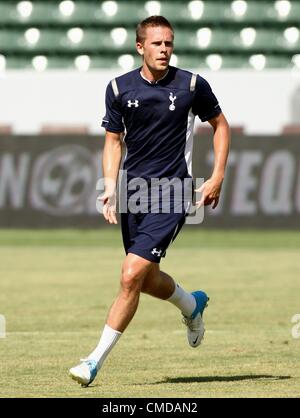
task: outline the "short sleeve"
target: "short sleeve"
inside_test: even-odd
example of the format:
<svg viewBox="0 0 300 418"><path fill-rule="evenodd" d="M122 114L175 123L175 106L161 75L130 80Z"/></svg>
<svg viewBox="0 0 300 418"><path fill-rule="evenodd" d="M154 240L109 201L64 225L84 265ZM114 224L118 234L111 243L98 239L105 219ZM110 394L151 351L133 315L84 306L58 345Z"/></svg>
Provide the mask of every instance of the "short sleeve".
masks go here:
<svg viewBox="0 0 300 418"><path fill-rule="evenodd" d="M205 79L198 75L196 83L195 93L192 110L195 115L198 115L202 122L207 121L219 115L222 111L219 105L218 101L211 88L209 84Z"/></svg>
<svg viewBox="0 0 300 418"><path fill-rule="evenodd" d="M106 113L102 121L101 126L107 130L113 132L124 132L124 127L120 103L115 96L112 87L111 83L109 83L106 90L105 104L106 106Z"/></svg>

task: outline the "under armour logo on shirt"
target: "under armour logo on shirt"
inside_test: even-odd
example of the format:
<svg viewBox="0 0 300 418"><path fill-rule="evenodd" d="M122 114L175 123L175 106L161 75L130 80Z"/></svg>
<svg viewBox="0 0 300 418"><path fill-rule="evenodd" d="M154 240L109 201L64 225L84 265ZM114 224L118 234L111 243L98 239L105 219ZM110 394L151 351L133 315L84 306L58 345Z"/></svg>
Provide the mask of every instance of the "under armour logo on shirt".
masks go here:
<svg viewBox="0 0 300 418"><path fill-rule="evenodd" d="M151 253L156 256L159 257L161 256L162 250L158 250L157 248L153 248L153 249Z"/></svg>
<svg viewBox="0 0 300 418"><path fill-rule="evenodd" d="M173 103L169 106L169 110L172 111L174 111L176 107L175 107L174 103L177 97L175 95L175 98L173 94L171 91L169 98L169 100Z"/></svg>
<svg viewBox="0 0 300 418"><path fill-rule="evenodd" d="M137 100L133 100L135 101L128 100L128 105L127 105L130 109L133 105L135 108L139 107L139 101Z"/></svg>

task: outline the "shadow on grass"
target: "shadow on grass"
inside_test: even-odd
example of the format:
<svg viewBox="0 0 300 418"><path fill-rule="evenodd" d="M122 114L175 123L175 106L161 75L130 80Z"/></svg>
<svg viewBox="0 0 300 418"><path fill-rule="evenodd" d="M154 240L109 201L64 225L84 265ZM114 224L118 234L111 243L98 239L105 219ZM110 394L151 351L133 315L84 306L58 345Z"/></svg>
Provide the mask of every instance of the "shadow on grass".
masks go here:
<svg viewBox="0 0 300 418"><path fill-rule="evenodd" d="M173 378L167 377L162 381L151 383L154 384L177 383L198 383L221 382L234 382L248 380L283 380L290 379L292 376L283 376L261 375L242 375L240 376L199 376L183 377L179 377Z"/></svg>

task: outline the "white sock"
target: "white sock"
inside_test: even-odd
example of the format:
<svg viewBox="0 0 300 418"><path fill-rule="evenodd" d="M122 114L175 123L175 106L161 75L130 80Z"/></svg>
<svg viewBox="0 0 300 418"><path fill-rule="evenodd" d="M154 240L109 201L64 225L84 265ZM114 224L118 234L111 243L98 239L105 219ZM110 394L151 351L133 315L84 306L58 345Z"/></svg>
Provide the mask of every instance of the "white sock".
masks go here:
<svg viewBox="0 0 300 418"><path fill-rule="evenodd" d="M105 325L99 342L96 348L95 349L88 357L89 360L95 360L97 363L97 365L98 371L106 358L119 339L122 334L121 332L114 330L110 327L107 325Z"/></svg>
<svg viewBox="0 0 300 418"><path fill-rule="evenodd" d="M192 294L187 292L183 289L177 284L175 284L175 290L171 297L167 300L179 308L183 314L183 315L188 317L192 314L196 307L196 302L195 298Z"/></svg>

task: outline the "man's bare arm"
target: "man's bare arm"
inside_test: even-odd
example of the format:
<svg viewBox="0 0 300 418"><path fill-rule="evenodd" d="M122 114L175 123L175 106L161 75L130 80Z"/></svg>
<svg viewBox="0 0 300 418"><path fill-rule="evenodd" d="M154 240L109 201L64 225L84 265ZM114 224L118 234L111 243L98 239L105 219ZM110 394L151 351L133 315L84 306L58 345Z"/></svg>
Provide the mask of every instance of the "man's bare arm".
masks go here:
<svg viewBox="0 0 300 418"><path fill-rule="evenodd" d="M205 205L211 205L213 202L213 209L217 206L225 173L230 144L230 130L229 125L223 113L221 113L216 117L208 121L214 129L214 168L211 177L196 191L203 192L201 200L197 203L198 207Z"/></svg>
<svg viewBox="0 0 300 418"><path fill-rule="evenodd" d="M103 164L102 162L103 170L104 184L105 188L104 193L100 198L103 202L103 214L106 221L112 224L117 224L116 213L116 188L120 166L122 155L122 144L121 140L122 136L122 133L116 133L107 131L106 133L104 149L103 154Z"/></svg>

